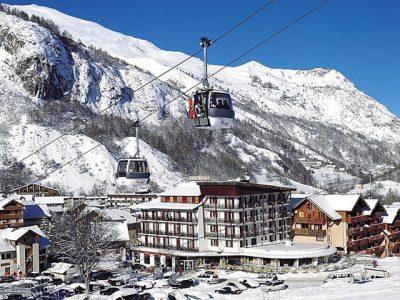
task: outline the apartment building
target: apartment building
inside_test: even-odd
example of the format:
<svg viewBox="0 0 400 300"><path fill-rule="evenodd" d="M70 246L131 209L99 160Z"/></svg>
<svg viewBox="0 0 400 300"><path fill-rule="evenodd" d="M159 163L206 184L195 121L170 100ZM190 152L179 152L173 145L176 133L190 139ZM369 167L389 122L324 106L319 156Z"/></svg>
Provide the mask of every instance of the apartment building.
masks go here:
<svg viewBox="0 0 400 300"><path fill-rule="evenodd" d="M135 207L141 210L140 217L142 224L140 235L141 245L137 249L142 263L153 265L163 265L174 266L177 260L193 263L195 261L220 264L222 259L232 263L241 264L245 261L255 260L259 264L272 264L279 265L286 260L290 260L290 264L299 264L299 259L307 257L307 253L301 250L295 245L286 245L291 232L290 195L295 188L276 185L258 184L247 182L228 181L224 182L204 181L191 181L161 193L156 200L140 204ZM336 252L335 248L318 246L309 258L316 262L321 257L326 258Z"/></svg>

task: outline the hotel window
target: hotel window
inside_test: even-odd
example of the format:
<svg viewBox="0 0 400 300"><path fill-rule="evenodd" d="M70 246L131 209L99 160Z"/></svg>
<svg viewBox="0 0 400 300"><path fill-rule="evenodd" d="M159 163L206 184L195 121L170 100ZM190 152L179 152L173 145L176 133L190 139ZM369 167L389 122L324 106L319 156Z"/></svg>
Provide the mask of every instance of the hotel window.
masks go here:
<svg viewBox="0 0 400 300"><path fill-rule="evenodd" d="M215 211L210 211L210 217L212 218L216 218L217 216L217 212Z"/></svg>
<svg viewBox="0 0 400 300"><path fill-rule="evenodd" d="M304 213L305 212L302 211L298 212L298 217L304 218L302 217L304 217Z"/></svg>
<svg viewBox="0 0 400 300"><path fill-rule="evenodd" d="M233 246L233 241L231 240L227 240L226 243L226 247L228 247L232 248Z"/></svg>
<svg viewBox="0 0 400 300"><path fill-rule="evenodd" d="M217 198L211 198L210 200L210 204L216 205L217 203Z"/></svg>
<svg viewBox="0 0 400 300"><path fill-rule="evenodd" d="M187 197L187 203L193 203L193 198L191 197Z"/></svg>
<svg viewBox="0 0 400 300"><path fill-rule="evenodd" d="M211 239L211 246L218 246L218 240L216 239Z"/></svg>
<svg viewBox="0 0 400 300"><path fill-rule="evenodd" d="M216 225L211 225L210 228L210 232L217 232L218 230L218 226Z"/></svg>

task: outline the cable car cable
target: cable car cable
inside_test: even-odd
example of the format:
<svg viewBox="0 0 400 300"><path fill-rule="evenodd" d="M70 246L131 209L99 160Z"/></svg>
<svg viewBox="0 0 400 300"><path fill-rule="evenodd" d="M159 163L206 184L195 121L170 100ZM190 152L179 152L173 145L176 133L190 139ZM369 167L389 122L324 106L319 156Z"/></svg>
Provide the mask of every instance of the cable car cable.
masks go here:
<svg viewBox="0 0 400 300"><path fill-rule="evenodd" d="M80 126L84 125L98 116L102 114L109 109L114 105L118 104L122 99L116 101L111 105L85 120L79 122L79 123L56 138L38 149L19 160L3 170L0 171L0 175L11 169L13 167L31 157L50 145L57 141L66 135L74 131L80 127ZM236 29L246 22L259 13L275 1L276 0L269 0L263 5L240 22L232 27L221 35L215 39L214 43L217 42ZM131 92L135 93L157 80L160 80L161 77L168 73L192 58L201 52L202 52L202 48L189 56L185 59L155 77L141 86Z"/></svg>
<svg viewBox="0 0 400 300"><path fill-rule="evenodd" d="M251 52L258 48L272 39L278 35L296 24L311 14L319 9L326 4L330 0L324 0L302 15L289 23L254 46L250 48L236 58L231 61L226 65L222 67L207 77L209 78L214 76L235 62ZM138 121L141 122L168 105L182 96L180 95L167 102L157 109L153 111ZM81 154L69 162L55 169L54 172L59 169L81 157L89 152L102 145L103 144L99 144L91 149L82 154ZM185 93L202 84L202 80L195 85L186 90Z"/></svg>

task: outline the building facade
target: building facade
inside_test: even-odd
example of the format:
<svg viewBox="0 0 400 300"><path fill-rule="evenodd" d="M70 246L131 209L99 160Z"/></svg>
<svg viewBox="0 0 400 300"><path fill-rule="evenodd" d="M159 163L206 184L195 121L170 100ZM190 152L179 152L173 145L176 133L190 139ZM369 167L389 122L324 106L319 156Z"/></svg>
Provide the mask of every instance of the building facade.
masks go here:
<svg viewBox="0 0 400 300"><path fill-rule="evenodd" d="M381 221L386 212L385 208L375 199L364 199L359 195L316 195L306 197L294 206L294 220L293 224L294 242L305 243L316 243L332 245L338 249L338 251L344 254L349 253L357 253L374 254L378 256L384 256L385 250L385 239L384 232L385 226Z"/></svg>
<svg viewBox="0 0 400 300"><path fill-rule="evenodd" d="M285 260L285 255L280 256L284 251L278 249L277 244L285 244L291 234L291 215L289 205L290 195L294 188L281 186L232 181L224 182L189 182L159 194L159 199L135 206L141 211L142 228L140 234L141 245L137 248L142 264L175 266L176 259L188 262L200 261L215 264L221 264L221 259L228 260L232 263L243 264L245 260L256 259L258 264L272 264L276 265ZM314 262L317 257L326 257L337 251L327 247L320 247L320 251L313 252ZM301 258L304 254L294 245L283 250L294 250ZM299 262L295 255L289 258L292 265ZM267 255L275 252L279 253L273 257Z"/></svg>

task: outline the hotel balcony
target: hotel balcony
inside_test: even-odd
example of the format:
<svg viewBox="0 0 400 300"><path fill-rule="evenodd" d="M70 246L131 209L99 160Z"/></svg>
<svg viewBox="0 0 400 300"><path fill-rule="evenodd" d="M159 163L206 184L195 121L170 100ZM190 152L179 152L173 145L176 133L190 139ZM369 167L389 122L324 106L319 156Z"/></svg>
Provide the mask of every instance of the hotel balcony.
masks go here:
<svg viewBox="0 0 400 300"><path fill-rule="evenodd" d="M326 236L326 230L316 230L301 228L296 228L294 229L294 233L295 235L310 236Z"/></svg>
<svg viewBox="0 0 400 300"><path fill-rule="evenodd" d="M296 224L300 223L309 224L325 224L326 222L324 218L315 218L297 217L298 216L294 217L294 223Z"/></svg>
<svg viewBox="0 0 400 300"><path fill-rule="evenodd" d="M194 239L198 239L198 233L177 232L170 232L158 230L144 230L139 233L139 234L144 235L160 236L173 237L181 237Z"/></svg>
<svg viewBox="0 0 400 300"><path fill-rule="evenodd" d="M217 238L217 237L221 239L242 239L243 237L242 235L238 234L227 234L223 232L209 232L205 234L206 239L207 238Z"/></svg>
<svg viewBox="0 0 400 300"><path fill-rule="evenodd" d="M194 223L194 224L198 223L198 220L194 218L183 218L161 217L160 216L155 218L154 218L150 216L142 216L144 217L140 220L147 222L157 222L179 223Z"/></svg>
<svg viewBox="0 0 400 300"><path fill-rule="evenodd" d="M214 224L218 223L219 224L242 224L244 220L243 219L235 218L231 219L227 218L214 218L206 217L205 220L205 222Z"/></svg>
<svg viewBox="0 0 400 300"><path fill-rule="evenodd" d="M158 249L173 250L184 251L193 252L197 252L199 251L198 248L193 247L177 246L171 246L163 245L148 243L143 245L144 247L148 247Z"/></svg>

